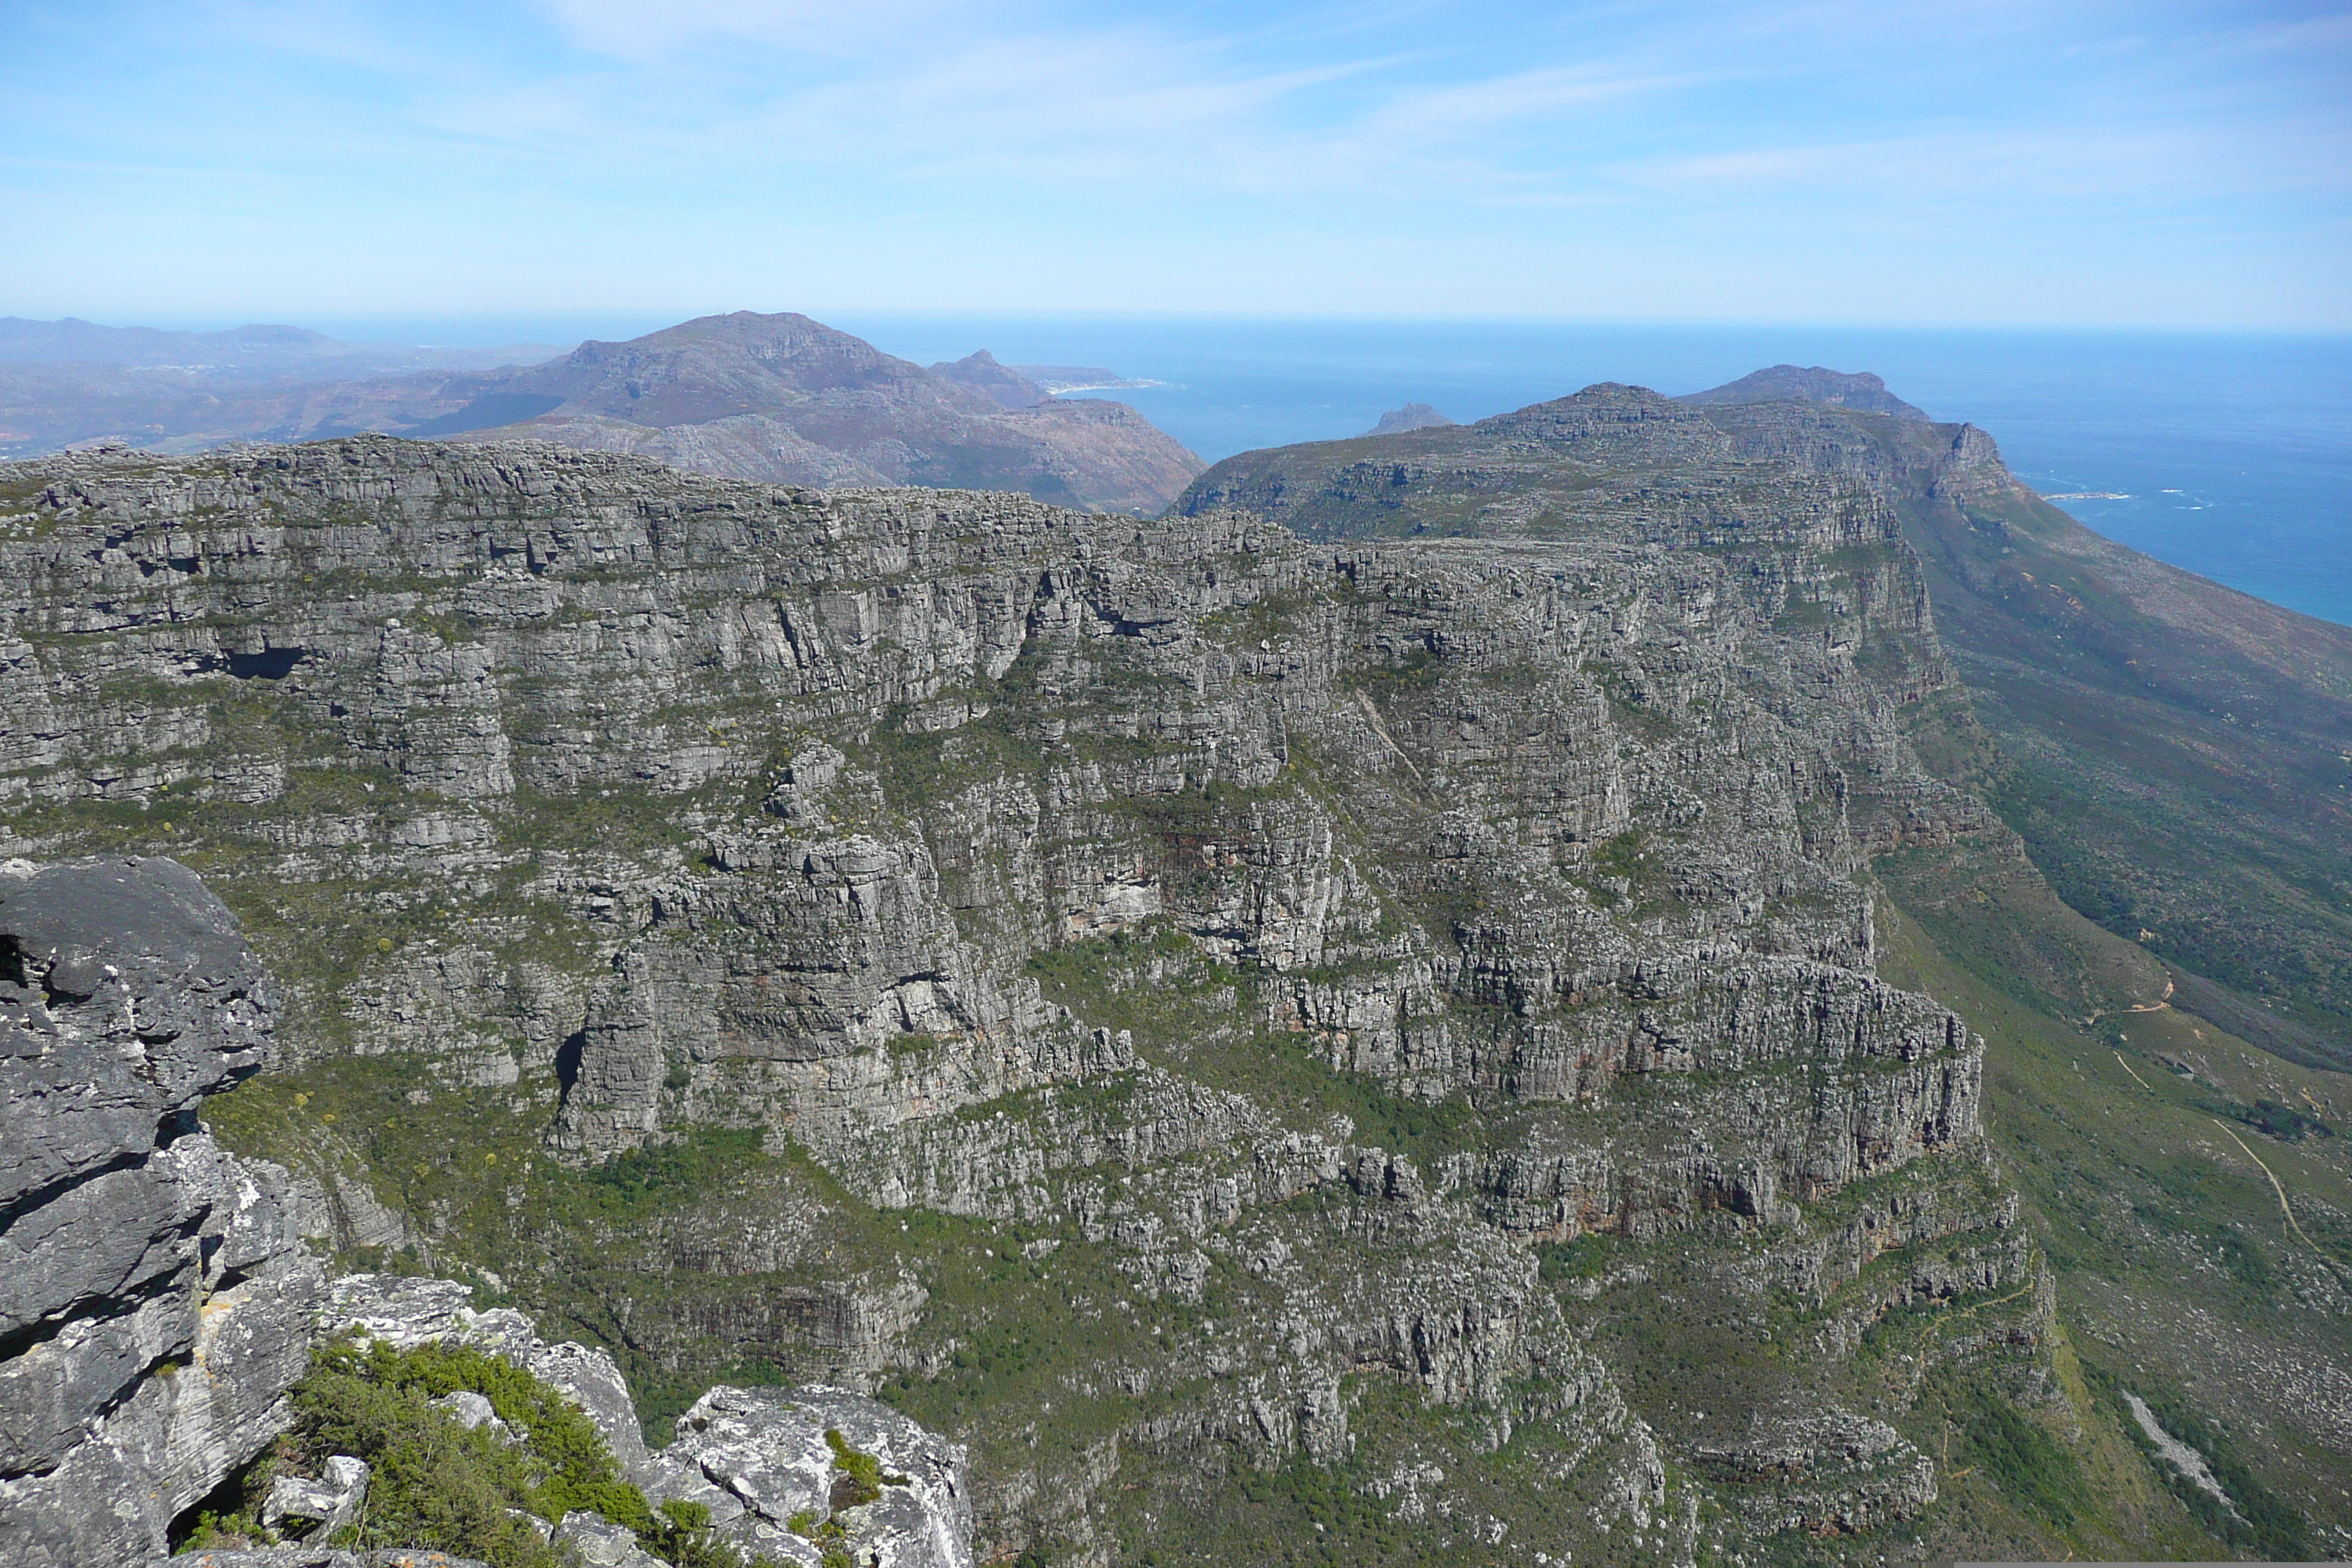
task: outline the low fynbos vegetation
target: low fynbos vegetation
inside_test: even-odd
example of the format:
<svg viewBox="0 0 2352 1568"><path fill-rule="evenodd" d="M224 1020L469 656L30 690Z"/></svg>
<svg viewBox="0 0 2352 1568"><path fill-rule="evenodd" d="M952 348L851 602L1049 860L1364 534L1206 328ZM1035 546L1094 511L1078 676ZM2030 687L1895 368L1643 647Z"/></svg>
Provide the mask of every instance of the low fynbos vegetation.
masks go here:
<svg viewBox="0 0 2352 1568"><path fill-rule="evenodd" d="M2110 1403L2118 1425L2191 1514L2219 1541L2268 1561L2297 1561L2313 1555L2306 1521L2300 1510L2265 1488L2220 1426L2178 1393L2160 1384L2147 1384L2139 1397L2165 1432L2205 1458L2210 1477L2224 1495L2218 1499L2158 1455L2155 1442L2142 1428L2126 1403L2125 1384L2111 1373L2085 1364L2085 1375L2092 1388Z"/></svg>
<svg viewBox="0 0 2352 1568"><path fill-rule="evenodd" d="M638 1488L625 1481L608 1444L591 1420L556 1389L503 1358L469 1347L435 1342L399 1352L384 1342L341 1340L318 1348L310 1370L290 1394L295 1420L271 1450L226 1491L221 1508L202 1513L185 1545L196 1549L272 1541L259 1517L272 1481L279 1475L315 1476L332 1456L353 1456L370 1466L369 1484L357 1519L336 1531L331 1544L345 1547L429 1549L480 1559L495 1568L567 1568L572 1559L542 1532L574 1510L590 1510L634 1531L646 1550L679 1568L761 1568L711 1533L707 1508L672 1500L654 1509ZM440 1399L463 1391L485 1396L498 1419L469 1428Z"/></svg>

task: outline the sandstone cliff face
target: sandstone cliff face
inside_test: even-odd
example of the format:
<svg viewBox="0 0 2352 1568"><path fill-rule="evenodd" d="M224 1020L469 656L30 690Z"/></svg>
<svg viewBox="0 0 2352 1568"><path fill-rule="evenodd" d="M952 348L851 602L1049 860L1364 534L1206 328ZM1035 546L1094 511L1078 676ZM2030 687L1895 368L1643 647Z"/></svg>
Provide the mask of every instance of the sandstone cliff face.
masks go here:
<svg viewBox="0 0 2352 1568"><path fill-rule="evenodd" d="M269 1045L271 994L230 912L184 868L167 860L104 858L34 868L21 860L0 865L0 1557L12 1563L77 1568L140 1561L163 1552L168 1525L275 1436L280 1396L305 1368L319 1271L297 1239L284 1171L221 1152L195 1120L199 1100L258 1067Z"/></svg>
<svg viewBox="0 0 2352 1568"><path fill-rule="evenodd" d="M1052 1228L1119 1283L1072 1304L1074 1323L1156 1312L1152 1354L1085 1363L1027 1414L1116 1390L1119 1434L1040 1458L1001 1445L979 1462L982 1539L1105 1548L1120 1466L1357 1449L1349 1411L1370 1375L1523 1429L1592 1521L1694 1540L1655 1432L1585 1335L1638 1270L1564 1295L1538 1277L1532 1244L1680 1236L1707 1289L1744 1300L1782 1279L1831 1297L1904 1266L1871 1300L1927 1300L2031 1274L2011 1210L1979 1191L1980 1045L1948 1010L1878 980L1868 855L1981 828L1983 808L1927 776L1901 735L1904 710L1949 683L1914 563L1867 488L1738 456L1716 426L1647 395L1606 389L1498 430L1512 449L1654 466L1627 486L1559 486L1559 521L1506 541L1310 543L1196 492L1196 514L1148 523L1085 517L1007 495L779 490L540 446L436 448L372 438L176 463L87 457L0 475L0 816L24 844L201 836L215 875L284 952L292 1002L284 1063L393 1052L543 1124L548 1157L586 1163L708 1128L742 1129L810 1158L856 1204ZM978 1326L929 1317L919 1254L894 1279L800 1278L852 1301L827 1329L842 1376L940 1369ZM1852 1332L1826 1327L1754 1394L1807 1431ZM745 1212L689 1246L718 1273L803 1268ZM1473 1117L1416 1156L1370 1125L1352 1085L1390 1106L1469 1107ZM1873 1519L1931 1497L1900 1441L1870 1448ZM1835 1487L1811 1471L1769 1521L1821 1521ZM811 1342L783 1312L733 1352L791 1358ZM1444 1493L1402 1458L1380 1496L1408 1511ZM677 1324L629 1318L648 1353L674 1354Z"/></svg>

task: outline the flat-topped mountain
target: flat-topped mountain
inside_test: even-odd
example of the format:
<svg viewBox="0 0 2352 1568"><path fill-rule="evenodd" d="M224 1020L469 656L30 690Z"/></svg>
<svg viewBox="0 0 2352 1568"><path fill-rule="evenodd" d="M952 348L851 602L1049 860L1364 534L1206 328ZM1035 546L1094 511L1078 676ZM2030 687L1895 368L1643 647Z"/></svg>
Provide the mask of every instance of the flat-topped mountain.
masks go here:
<svg viewBox="0 0 2352 1568"><path fill-rule="evenodd" d="M1866 488L1766 459L1743 458L1727 435L1693 411L1648 389L1603 383L1574 395L1478 421L1239 454L1213 467L1189 487L1176 506L1186 516L1238 506L1313 539L1474 536L1478 535L1687 537L1749 527L1769 531L1826 509L1844 509L1855 523L1878 505Z"/></svg>

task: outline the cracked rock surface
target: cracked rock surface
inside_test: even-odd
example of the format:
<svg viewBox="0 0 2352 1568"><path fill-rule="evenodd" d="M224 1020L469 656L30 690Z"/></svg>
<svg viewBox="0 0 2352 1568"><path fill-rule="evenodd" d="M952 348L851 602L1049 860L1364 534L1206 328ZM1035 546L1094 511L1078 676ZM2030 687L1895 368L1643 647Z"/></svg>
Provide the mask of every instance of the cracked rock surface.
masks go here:
<svg viewBox="0 0 2352 1568"><path fill-rule="evenodd" d="M161 1553L170 1522L257 1452L282 1425L280 1396L305 1368L319 1269L299 1241L284 1170L223 1153L195 1120L199 1100L259 1066L271 1033L272 994L231 912L184 868L166 859L95 858L37 868L18 860L0 867L0 1560L31 1568L101 1568Z"/></svg>

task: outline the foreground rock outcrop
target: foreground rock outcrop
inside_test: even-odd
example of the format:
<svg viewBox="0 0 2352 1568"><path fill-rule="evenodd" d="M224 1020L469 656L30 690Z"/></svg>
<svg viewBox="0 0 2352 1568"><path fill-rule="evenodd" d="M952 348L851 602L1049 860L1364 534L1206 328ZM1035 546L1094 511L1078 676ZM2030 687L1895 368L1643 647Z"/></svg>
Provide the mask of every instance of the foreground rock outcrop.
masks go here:
<svg viewBox="0 0 2352 1568"><path fill-rule="evenodd" d="M625 1383L607 1353L572 1342L546 1343L523 1314L510 1310L474 1310L469 1288L454 1280L356 1274L334 1280L320 1321L325 1331L352 1333L404 1349L432 1341L458 1342L506 1358L564 1393L593 1420L621 1462L624 1476L656 1503L675 1499L706 1506L716 1531L751 1552L821 1568L821 1536L879 1568L971 1568L972 1528L966 1451L863 1394L822 1387L765 1389L712 1388L677 1421L676 1438L659 1453L649 1453ZM633 1568L634 1540L591 1515L574 1515L560 1530L591 1559ZM877 1466L879 1491L867 1498L844 1480L862 1460Z"/></svg>
<svg viewBox="0 0 2352 1568"><path fill-rule="evenodd" d="M230 912L188 871L172 861L105 857L36 868L22 860L0 866L0 1560L26 1568L101 1568L161 1553L172 1521L263 1447L282 1425L281 1396L306 1367L320 1272L298 1239L283 1170L222 1152L198 1121L200 1100L258 1068L270 1044L272 992Z"/></svg>
<svg viewBox="0 0 2352 1568"><path fill-rule="evenodd" d="M965 1450L869 1398L846 1391L819 1387L749 1390L720 1386L707 1393L677 1420L676 1438L660 1458L655 1489L660 1496L705 1503L720 1531L755 1551L818 1568L822 1549L814 1536L830 1523L855 1561L891 1568L971 1568L972 1523ZM861 1458L874 1462L879 1494L867 1499L851 1473Z"/></svg>

